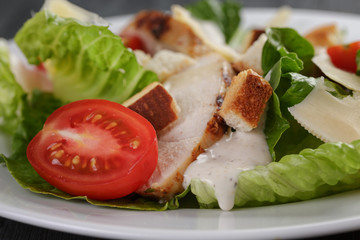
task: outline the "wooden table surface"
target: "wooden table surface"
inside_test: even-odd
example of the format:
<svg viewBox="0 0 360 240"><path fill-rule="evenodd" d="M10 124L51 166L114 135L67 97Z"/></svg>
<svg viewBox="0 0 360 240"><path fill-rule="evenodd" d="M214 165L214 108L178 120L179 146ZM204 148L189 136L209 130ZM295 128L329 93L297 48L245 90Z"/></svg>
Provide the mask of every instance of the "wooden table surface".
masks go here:
<svg viewBox="0 0 360 240"><path fill-rule="evenodd" d="M169 9L172 3L186 4L195 1L187 0L179 0L177 1L171 0L107 0L103 1L99 0L71 0L75 3L99 14L104 17L132 13L136 12L142 9ZM0 240L45 240L49 239L54 240L92 240L99 239L45 229L3 218L0 215ZM43 0L0 0L0 37L11 39L24 22L31 16L31 12L37 11L42 6ZM360 1L356 0L302 0L304 1L296 0L243 0L242 2L245 7L278 7L283 5L287 5L296 8L314 9L345 12L360 14ZM355 231L313 239L360 239L360 231Z"/></svg>

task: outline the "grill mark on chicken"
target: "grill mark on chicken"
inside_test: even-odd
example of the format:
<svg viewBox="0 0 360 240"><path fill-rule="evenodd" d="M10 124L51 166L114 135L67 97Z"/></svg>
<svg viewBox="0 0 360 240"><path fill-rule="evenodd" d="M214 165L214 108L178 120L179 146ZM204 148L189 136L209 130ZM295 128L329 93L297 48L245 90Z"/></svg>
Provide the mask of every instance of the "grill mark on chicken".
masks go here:
<svg viewBox="0 0 360 240"><path fill-rule="evenodd" d="M211 133L207 135L209 136L208 137L212 138L213 141L216 141L220 139L224 134L227 131L228 127L222 117L216 113L214 113L214 115L211 119L207 124L206 132Z"/></svg>
<svg viewBox="0 0 360 240"><path fill-rule="evenodd" d="M142 11L136 15L133 21L126 27L125 27L120 35L138 36L144 43L145 47L149 54L153 55L162 49L167 49L172 51L179 52L189 55L191 57L196 57L204 55L212 51L207 45L204 44L204 43L189 26L180 21L176 20L173 16L160 11Z"/></svg>
<svg viewBox="0 0 360 240"><path fill-rule="evenodd" d="M222 72L222 78L224 82L226 87L229 87L231 84L232 78L229 73L230 72L223 69Z"/></svg>
<svg viewBox="0 0 360 240"><path fill-rule="evenodd" d="M223 95L219 95L216 99L216 103L218 108L217 107L218 111L221 107L224 101L224 96Z"/></svg>
<svg viewBox="0 0 360 240"><path fill-rule="evenodd" d="M136 27L139 28L144 28L142 27L149 29L149 30L155 38L159 40L170 28L169 23L171 16L168 15L164 13L156 11L145 11L141 13L137 19L136 23Z"/></svg>
<svg viewBox="0 0 360 240"><path fill-rule="evenodd" d="M216 99L217 111L219 111L220 110L222 105L224 101L225 95L228 87L231 85L232 77L234 74L234 72L233 71L228 69L225 67L224 66L221 70L221 75L224 85L223 90L222 88L219 94Z"/></svg>

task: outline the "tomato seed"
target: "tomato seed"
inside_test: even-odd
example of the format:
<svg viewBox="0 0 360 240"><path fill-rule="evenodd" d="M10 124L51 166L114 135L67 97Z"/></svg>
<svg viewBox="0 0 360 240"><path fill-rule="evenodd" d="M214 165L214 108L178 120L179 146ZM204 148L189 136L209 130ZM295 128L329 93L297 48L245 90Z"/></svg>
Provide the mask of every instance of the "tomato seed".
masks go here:
<svg viewBox="0 0 360 240"><path fill-rule="evenodd" d="M62 157L64 153L64 150L58 150L60 151L55 151L50 154L53 156L53 157L58 159Z"/></svg>
<svg viewBox="0 0 360 240"><path fill-rule="evenodd" d="M62 143L53 143L55 144L51 144L49 147L49 150L52 151L53 151L62 145Z"/></svg>
<svg viewBox="0 0 360 240"><path fill-rule="evenodd" d="M115 137L119 137L118 136L127 134L127 132L125 131L120 131L122 132L118 132L112 135Z"/></svg>
<svg viewBox="0 0 360 240"><path fill-rule="evenodd" d="M134 149L137 149L140 144L141 143L137 140L135 140L130 143L130 147Z"/></svg>
<svg viewBox="0 0 360 240"><path fill-rule="evenodd" d="M72 163L76 165L80 163L80 158L77 154L72 160Z"/></svg>
<svg viewBox="0 0 360 240"><path fill-rule="evenodd" d="M108 130L118 125L116 122L112 122L106 126L105 129L106 130Z"/></svg>
<svg viewBox="0 0 360 240"><path fill-rule="evenodd" d="M91 123L95 123L96 122L102 118L102 115L98 114L97 114L92 118Z"/></svg>
<svg viewBox="0 0 360 240"><path fill-rule="evenodd" d="M97 171L96 163L96 159L95 158L91 158L90 161L91 166L94 171Z"/></svg>

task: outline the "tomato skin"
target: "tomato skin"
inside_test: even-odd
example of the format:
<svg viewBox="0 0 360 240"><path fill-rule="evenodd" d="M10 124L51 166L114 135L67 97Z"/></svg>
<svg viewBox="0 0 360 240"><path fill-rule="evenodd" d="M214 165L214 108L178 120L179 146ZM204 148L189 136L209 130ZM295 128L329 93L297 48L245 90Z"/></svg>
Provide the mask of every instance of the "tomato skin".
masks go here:
<svg viewBox="0 0 360 240"><path fill-rule="evenodd" d="M349 72L356 73L357 71L356 55L357 53L360 49L360 41L355 42L351 43L348 45L338 45L330 47L327 50L328 55L329 55L332 62L336 67Z"/></svg>
<svg viewBox="0 0 360 240"><path fill-rule="evenodd" d="M36 66L37 69L42 72L46 72L46 67L45 69L44 63L40 63L40 64Z"/></svg>
<svg viewBox="0 0 360 240"><path fill-rule="evenodd" d="M147 53L148 52L144 43L140 37L133 35L120 35L121 38L125 47L129 48L133 50L141 50Z"/></svg>
<svg viewBox="0 0 360 240"><path fill-rule="evenodd" d="M91 199L100 200L116 199L127 195L135 191L149 179L156 167L158 155L156 133L151 124L141 116L129 109L119 104L105 100L80 100L64 106L56 110L46 121L43 128L31 141L27 149L28 160L41 177L55 187L63 191L76 196L86 196Z"/></svg>

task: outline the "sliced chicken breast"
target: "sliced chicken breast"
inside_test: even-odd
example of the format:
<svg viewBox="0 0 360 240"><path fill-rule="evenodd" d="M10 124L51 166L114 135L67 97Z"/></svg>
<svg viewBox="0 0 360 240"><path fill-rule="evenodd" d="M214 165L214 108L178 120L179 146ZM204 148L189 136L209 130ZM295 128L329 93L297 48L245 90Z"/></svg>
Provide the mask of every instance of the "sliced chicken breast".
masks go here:
<svg viewBox="0 0 360 240"><path fill-rule="evenodd" d="M196 35L190 27L183 23L175 19L170 15L160 11L142 11L136 15L133 21L126 27L123 30L120 34L122 36L135 36L141 39L145 46L146 51L152 55L162 49L166 49L183 53L192 57L200 56L211 51L207 46L203 44L202 40L198 37Z"/></svg>
<svg viewBox="0 0 360 240"><path fill-rule="evenodd" d="M222 118L217 115L218 106L217 101L219 97L223 96L227 85L233 74L230 64L218 54L212 54L200 58L197 63L183 71L169 78L164 85L176 101L181 110L179 114L178 119L171 127L163 131L158 134L159 152L158 166L149 181L136 192L142 195L150 196L166 200L183 191L182 183L183 179L183 174L190 163L202 152L222 137L227 128Z"/></svg>

